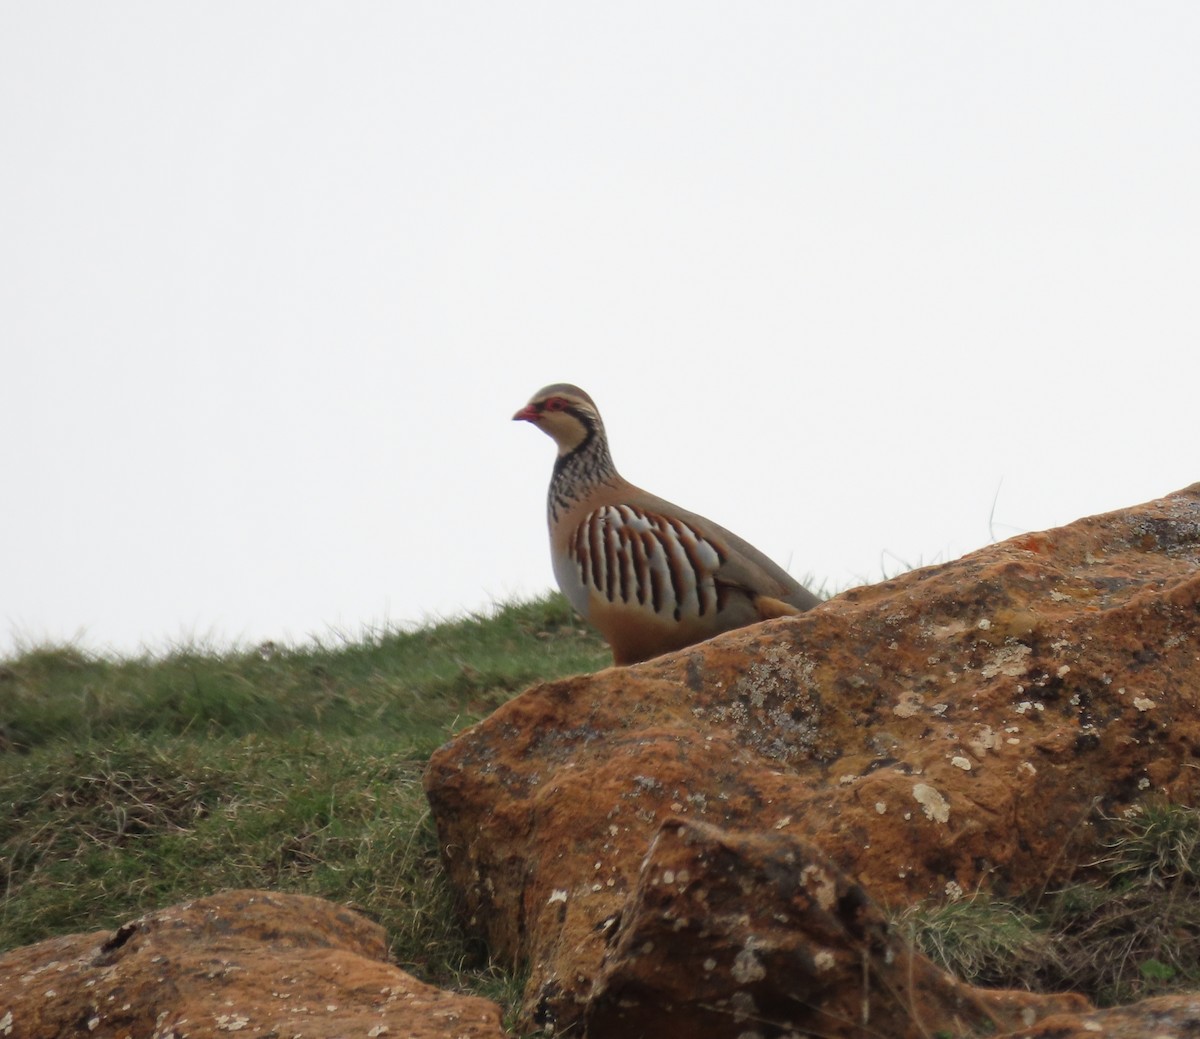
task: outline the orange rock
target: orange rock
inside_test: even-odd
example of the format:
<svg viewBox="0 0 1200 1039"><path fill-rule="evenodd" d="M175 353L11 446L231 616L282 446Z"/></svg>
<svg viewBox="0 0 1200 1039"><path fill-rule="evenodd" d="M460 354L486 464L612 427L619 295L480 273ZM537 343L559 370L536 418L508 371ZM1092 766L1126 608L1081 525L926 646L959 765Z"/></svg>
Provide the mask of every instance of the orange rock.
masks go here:
<svg viewBox="0 0 1200 1039"><path fill-rule="evenodd" d="M997 1039L1186 1039L1200 1034L1200 995L1177 995L1152 998L1124 1007L1087 1012L1057 1014L1046 1018L1029 1028L1003 1036Z"/></svg>
<svg viewBox="0 0 1200 1039"><path fill-rule="evenodd" d="M887 920L863 890L809 844L783 832L731 833L697 821L665 821L643 862L636 889L613 928L602 968L587 1005L585 1034L592 1037L645 1035L663 1039L732 1039L749 1034L886 1037L924 1039L932 1034L990 1034L1062 1011L1085 1012L1092 1008L1079 996L1039 996L1026 992L987 993L956 981L890 935Z"/></svg>
<svg viewBox="0 0 1200 1039"><path fill-rule="evenodd" d="M799 617L767 622L641 665L540 685L521 695L435 754L425 779L447 867L470 923L502 961L530 964L527 1018L566 1027L582 1017L607 948L606 939L638 882L641 864L664 819L697 820L730 831L780 832L810 841L879 900L892 905L979 887L1014 895L1062 878L1095 851L1102 821L1148 795L1194 802L1200 791L1200 484L1157 501L989 547L959 560L851 591Z"/></svg>
<svg viewBox="0 0 1200 1039"><path fill-rule="evenodd" d="M244 1036L307 1037L347 1036L437 1039L502 1038L499 1007L487 1000L444 992L422 983L387 962L383 929L350 911L315 898L250 891L233 891L152 913L111 932L66 936L0 955L0 1035L8 1039L45 1039L73 1035L107 1039L152 1039Z"/></svg>

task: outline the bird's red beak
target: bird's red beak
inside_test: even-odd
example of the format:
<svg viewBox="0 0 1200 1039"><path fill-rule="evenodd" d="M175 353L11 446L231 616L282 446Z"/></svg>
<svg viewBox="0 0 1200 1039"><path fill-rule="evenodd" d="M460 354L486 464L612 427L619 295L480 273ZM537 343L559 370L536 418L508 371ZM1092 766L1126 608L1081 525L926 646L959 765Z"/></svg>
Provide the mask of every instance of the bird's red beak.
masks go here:
<svg viewBox="0 0 1200 1039"><path fill-rule="evenodd" d="M540 415L540 411L532 404L528 404L513 415L513 420L521 420L533 422L537 421Z"/></svg>

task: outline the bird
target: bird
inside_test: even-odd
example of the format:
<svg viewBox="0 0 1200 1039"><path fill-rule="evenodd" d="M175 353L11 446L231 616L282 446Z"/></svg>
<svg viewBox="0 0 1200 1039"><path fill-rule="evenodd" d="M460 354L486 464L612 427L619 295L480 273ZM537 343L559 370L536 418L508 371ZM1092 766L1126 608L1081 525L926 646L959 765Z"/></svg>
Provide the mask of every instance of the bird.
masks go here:
<svg viewBox="0 0 1200 1039"><path fill-rule="evenodd" d="M560 589L578 613L599 632L610 647L616 666L638 663L758 621L805 612L821 600L758 549L707 518L685 510L626 481L615 468L601 414L590 396L575 385L560 383L544 386L512 418L531 423L553 439L558 448L546 501L553 571Z"/></svg>

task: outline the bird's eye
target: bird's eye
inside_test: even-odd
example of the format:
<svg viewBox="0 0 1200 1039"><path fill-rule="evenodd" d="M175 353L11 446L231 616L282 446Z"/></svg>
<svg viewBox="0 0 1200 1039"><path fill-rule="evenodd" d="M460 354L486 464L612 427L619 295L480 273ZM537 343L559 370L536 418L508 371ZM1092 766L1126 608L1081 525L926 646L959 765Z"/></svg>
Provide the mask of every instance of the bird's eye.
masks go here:
<svg viewBox="0 0 1200 1039"><path fill-rule="evenodd" d="M563 398L557 397L553 397L545 402L545 410L554 412L566 410L567 403Z"/></svg>

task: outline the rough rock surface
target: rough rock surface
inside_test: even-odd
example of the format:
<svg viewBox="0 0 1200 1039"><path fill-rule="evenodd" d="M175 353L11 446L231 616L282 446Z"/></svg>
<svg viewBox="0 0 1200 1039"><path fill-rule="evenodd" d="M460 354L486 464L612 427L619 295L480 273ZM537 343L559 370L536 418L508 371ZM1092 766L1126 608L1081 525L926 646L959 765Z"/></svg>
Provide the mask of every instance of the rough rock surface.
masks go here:
<svg viewBox="0 0 1200 1039"><path fill-rule="evenodd" d="M1200 1034L1200 996L1168 996L1144 1000L1131 1006L1078 1014L1052 1015L1034 1026L998 1039L1193 1039Z"/></svg>
<svg viewBox="0 0 1200 1039"><path fill-rule="evenodd" d="M500 959L531 966L525 1009L531 1021L566 1027L584 1014L614 928L638 884L644 856L665 820L701 821L728 831L782 832L812 842L876 898L891 905L988 888L1004 895L1030 890L1063 876L1095 848L1105 820L1148 795L1194 802L1200 782L1200 484L1157 501L997 544L955 561L847 593L807 613L735 632L648 663L533 687L436 753L425 778L446 864L471 924Z"/></svg>
<svg viewBox="0 0 1200 1039"><path fill-rule="evenodd" d="M230 1036L315 1037L349 1036L448 1039L504 1036L498 1006L484 999L446 993L422 983L387 962L383 929L352 912L310 897L235 890L153 913L110 932L66 936L0 955L0 1035L8 1039L42 1039L78 1035L103 1039Z"/></svg>
<svg viewBox="0 0 1200 1039"><path fill-rule="evenodd" d="M895 939L884 916L863 891L809 844L783 832L731 833L699 821L665 821L643 863L638 883L618 922L586 1012L586 1035L597 1037L646 1035L662 1039L733 1039L747 1035L843 1035L921 1039L933 1034L987 1034L1022 1025L1059 1010L1085 1011L1092 1009L1080 996L1035 997L1027 993L989 993L961 984Z"/></svg>

